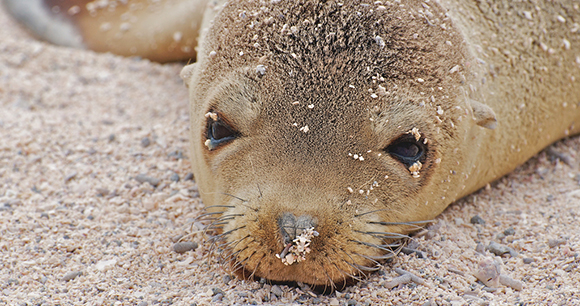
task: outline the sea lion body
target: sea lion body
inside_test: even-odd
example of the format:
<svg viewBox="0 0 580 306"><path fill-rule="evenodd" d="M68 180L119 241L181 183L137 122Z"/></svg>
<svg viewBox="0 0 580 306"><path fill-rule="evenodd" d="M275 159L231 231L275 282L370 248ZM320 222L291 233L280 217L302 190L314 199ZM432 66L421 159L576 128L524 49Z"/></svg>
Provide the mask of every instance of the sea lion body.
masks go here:
<svg viewBox="0 0 580 306"><path fill-rule="evenodd" d="M217 243L224 249L224 257L240 274L262 277L276 281L295 281L318 285L340 284L374 269L376 263L393 255L391 243L442 212L453 201L506 174L552 142L580 132L580 7L575 1L544 2L482 1L213 1L205 12L195 65L186 66L181 74L189 88L192 148L191 161L202 199L215 218L209 227L218 229Z"/></svg>
<svg viewBox="0 0 580 306"><path fill-rule="evenodd" d="M432 219L457 199L506 174L555 140L580 132L580 36L576 33L580 12L572 0L558 4L536 3L449 1L434 2L400 1L379 3L352 1L337 2L311 1L264 4L248 1L229 3L216 16L200 46L196 65L183 71L190 90L192 131L192 162L204 202L223 209L224 244L235 266L250 274L280 281L297 281L319 285L335 284L364 272L378 260L389 256L388 242L413 229L413 222ZM309 220L320 236L313 237L304 261L288 265L276 257L284 253L286 242L280 224L286 214ZM215 113L239 133L235 140L211 150L207 146L208 112ZM419 166L401 161L388 148L400 141L411 143L424 143L425 154Z"/></svg>

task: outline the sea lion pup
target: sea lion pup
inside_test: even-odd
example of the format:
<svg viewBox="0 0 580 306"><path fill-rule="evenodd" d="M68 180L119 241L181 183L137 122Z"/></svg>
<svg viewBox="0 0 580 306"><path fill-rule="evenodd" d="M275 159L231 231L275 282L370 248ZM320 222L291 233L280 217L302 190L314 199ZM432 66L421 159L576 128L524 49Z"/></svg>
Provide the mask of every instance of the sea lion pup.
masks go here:
<svg viewBox="0 0 580 306"><path fill-rule="evenodd" d="M15 18L24 24L38 37L55 44L79 48L85 48L100 52L108 52L125 56L138 56L160 62L194 59L200 25L208 0L166 0L160 1L138 0L3 0L5 7Z"/></svg>
<svg viewBox="0 0 580 306"><path fill-rule="evenodd" d="M504 175L557 139L580 132L580 9L575 1L526 3L509 1L407 0L380 1L360 0L322 1L242 0L216 3L205 11L196 63L185 67L181 75L189 88L192 148L191 161L202 198L214 220L208 227L220 231L214 238L238 275L263 277L275 281L293 281L325 286L341 285L375 269L380 261L392 256L392 242L441 213L453 201Z"/></svg>
<svg viewBox="0 0 580 306"><path fill-rule="evenodd" d="M278 281L295 281L318 285L338 284L371 270L377 262L390 256L389 242L414 229L412 223L432 219L457 199L506 174L555 140L580 132L580 27L580 11L576 1L526 3L505 1L230 1L218 12L201 42L197 63L181 72L190 89L192 145L191 161L203 201L213 211L224 212L215 222L224 229L220 238L227 255L239 272Z"/></svg>
<svg viewBox="0 0 580 306"><path fill-rule="evenodd" d="M378 261L391 256L389 242L414 229L414 222L429 220L441 213L449 204L509 172L555 140L580 132L580 11L576 1L526 3L506 1L230 1L214 16L203 21L210 28L203 34L196 64L184 68L182 75L189 88L191 105L192 163L202 199L212 212L223 212L214 222L222 229L220 241L238 273L280 281L295 281L318 285L339 285L374 268Z"/></svg>

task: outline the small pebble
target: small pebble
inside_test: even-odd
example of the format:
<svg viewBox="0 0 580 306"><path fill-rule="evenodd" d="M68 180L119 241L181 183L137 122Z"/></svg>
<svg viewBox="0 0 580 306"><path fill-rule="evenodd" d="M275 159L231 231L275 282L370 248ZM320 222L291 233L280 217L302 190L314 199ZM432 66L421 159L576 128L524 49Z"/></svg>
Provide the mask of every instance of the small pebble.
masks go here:
<svg viewBox="0 0 580 306"><path fill-rule="evenodd" d="M70 181L76 177L78 173L76 171L71 173L70 173L66 175L65 180L64 178L65 183Z"/></svg>
<svg viewBox="0 0 580 306"><path fill-rule="evenodd" d="M221 289L217 287L213 287L215 288L212 288L212 296L217 296L219 294L224 295L224 291Z"/></svg>
<svg viewBox="0 0 580 306"><path fill-rule="evenodd" d="M412 273L399 268L395 268L394 271L400 275L402 276L405 275L410 275L411 277L411 281L415 282L414 283L423 285L427 286L427 285L423 279L419 276L416 275Z"/></svg>
<svg viewBox="0 0 580 306"><path fill-rule="evenodd" d="M523 263L525 264L529 264L535 261L534 260L533 258L526 257L528 258L523 258Z"/></svg>
<svg viewBox="0 0 580 306"><path fill-rule="evenodd" d="M515 257L517 256L517 252L516 252L511 248L493 241L487 246L487 250L494 254L498 256L502 256L504 254L509 253L511 257Z"/></svg>
<svg viewBox="0 0 580 306"><path fill-rule="evenodd" d="M214 303L222 301L222 300L224 296L222 293L218 293L220 294L216 294L212 299L213 304Z"/></svg>
<svg viewBox="0 0 580 306"><path fill-rule="evenodd" d="M506 236L514 235L515 233L515 229L512 227L509 228L505 230L504 230L503 234Z"/></svg>
<svg viewBox="0 0 580 306"><path fill-rule="evenodd" d="M180 180L180 178L178 174L176 173L172 173L171 177L170 175L170 180L174 182L179 182Z"/></svg>
<svg viewBox="0 0 580 306"><path fill-rule="evenodd" d="M115 134L110 134L107 139L108 139L108 142L111 142L115 141L116 138Z"/></svg>
<svg viewBox="0 0 580 306"><path fill-rule="evenodd" d="M421 251L407 247L403 247L402 249L401 247L401 252L407 255L416 254L414 255L418 258L425 258L424 254Z"/></svg>
<svg viewBox="0 0 580 306"><path fill-rule="evenodd" d="M111 192L108 189L104 188L96 188L97 196L103 197L108 195Z"/></svg>
<svg viewBox="0 0 580 306"><path fill-rule="evenodd" d="M485 245L483 243L479 242L476 247L476 252L480 253L481 254L485 254Z"/></svg>
<svg viewBox="0 0 580 306"><path fill-rule="evenodd" d="M156 187L160 184L160 179L148 176L144 174L140 174L135 177L135 180L141 183L145 183L146 182L150 184L151 186Z"/></svg>
<svg viewBox="0 0 580 306"><path fill-rule="evenodd" d="M566 265L563 269L564 271L569 273L570 272L571 272L578 267L578 264L574 263L573 263Z"/></svg>
<svg viewBox="0 0 580 306"><path fill-rule="evenodd" d="M63 281L67 282L72 280L81 275L82 275L82 272L78 271L73 271L68 273L63 276L62 281Z"/></svg>
<svg viewBox="0 0 580 306"><path fill-rule="evenodd" d="M388 289L392 289L400 285L406 284L411 282L411 275L409 274L405 274L394 278L391 280L384 283L384 287Z"/></svg>
<svg viewBox="0 0 580 306"><path fill-rule="evenodd" d="M499 287L499 279L501 272L501 267L500 263L496 261L491 258L486 258L479 262L478 266L478 270L473 274L476 278L488 287L495 288Z"/></svg>
<svg viewBox="0 0 580 306"><path fill-rule="evenodd" d="M189 172L191 173L186 174L186 176L184 178L185 181L191 181L189 180L193 181L194 180L194 176L193 173Z"/></svg>
<svg viewBox="0 0 580 306"><path fill-rule="evenodd" d="M474 216L470 219L470 223L472 224L476 224L485 225L485 223L484 219L479 216L480 215L476 215Z"/></svg>
<svg viewBox="0 0 580 306"><path fill-rule="evenodd" d="M357 305L357 301L352 299L351 299L347 301L347 306L355 306Z"/></svg>
<svg viewBox="0 0 580 306"><path fill-rule="evenodd" d="M151 143L150 139L149 137L145 137L141 139L141 146L145 148L146 147L148 147Z"/></svg>
<svg viewBox="0 0 580 306"><path fill-rule="evenodd" d="M549 239L548 242L549 247L552 248L562 245L566 243L566 239Z"/></svg>
<svg viewBox="0 0 580 306"><path fill-rule="evenodd" d="M552 161L559 160L563 162L569 166L573 166L574 164L574 159L568 154L557 150L552 146L547 149L546 152L551 159Z"/></svg>
<svg viewBox="0 0 580 306"><path fill-rule="evenodd" d="M184 157L183 152L180 150L176 150L167 154L168 158L173 159L171 160L176 160L183 159Z"/></svg>
<svg viewBox="0 0 580 306"><path fill-rule="evenodd" d="M501 284L509 287L515 290L520 291L523 289L523 284L521 281L513 279L510 277L504 274L501 274L499 278L499 280Z"/></svg>
<svg viewBox="0 0 580 306"><path fill-rule="evenodd" d="M229 275L225 275L223 278L223 281L225 285L229 284L229 283L232 279L233 278Z"/></svg>
<svg viewBox="0 0 580 306"><path fill-rule="evenodd" d="M273 285L275 286L272 286L271 290L270 290L272 294L273 294L279 298L283 297L283 292L279 286L277 285Z"/></svg>
<svg viewBox="0 0 580 306"><path fill-rule="evenodd" d="M189 251L197 249L198 245L198 243L194 242L178 242L173 245L173 248L174 252L181 254L182 254Z"/></svg>

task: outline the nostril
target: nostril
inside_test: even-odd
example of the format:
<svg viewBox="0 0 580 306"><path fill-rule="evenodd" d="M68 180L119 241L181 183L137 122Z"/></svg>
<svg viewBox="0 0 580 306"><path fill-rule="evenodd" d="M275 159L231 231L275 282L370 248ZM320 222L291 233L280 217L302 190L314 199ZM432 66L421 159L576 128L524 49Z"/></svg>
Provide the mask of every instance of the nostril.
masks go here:
<svg viewBox="0 0 580 306"><path fill-rule="evenodd" d="M312 217L308 215L302 215L298 217L291 213L284 213L278 220L278 222L282 237L284 246L291 242L307 230L316 227L316 220Z"/></svg>
<svg viewBox="0 0 580 306"><path fill-rule="evenodd" d="M314 230L317 224L316 219L308 215L302 215L298 217L291 213L284 213L278 220L282 242L284 246L282 252L276 255L277 258L280 258L285 265L290 265L295 262L299 262L306 259L306 254L310 252L310 243L312 238L320 234Z"/></svg>

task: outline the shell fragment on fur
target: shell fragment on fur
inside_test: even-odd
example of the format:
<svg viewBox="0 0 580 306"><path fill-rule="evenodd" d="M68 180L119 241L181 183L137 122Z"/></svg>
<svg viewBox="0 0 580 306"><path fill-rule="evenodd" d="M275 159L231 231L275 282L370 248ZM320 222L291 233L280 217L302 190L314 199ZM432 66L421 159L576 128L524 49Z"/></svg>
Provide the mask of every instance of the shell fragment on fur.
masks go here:
<svg viewBox="0 0 580 306"><path fill-rule="evenodd" d="M209 112L205 114L205 118L211 118L212 120L217 121L218 119L218 114L214 112Z"/></svg>
<svg viewBox="0 0 580 306"><path fill-rule="evenodd" d="M296 237L293 242L288 244L280 254L276 254L277 258L281 259L284 265L291 265L294 263L298 263L306 260L306 254L310 253L311 249L309 248L312 238L320 234L312 228L308 229L304 230L302 234Z"/></svg>
<svg viewBox="0 0 580 306"><path fill-rule="evenodd" d="M422 163L419 161L417 161L409 167L409 170L414 178L419 178L420 176L419 171L420 171L422 167Z"/></svg>
<svg viewBox="0 0 580 306"><path fill-rule="evenodd" d="M419 128L414 127L414 128L406 133L411 134L415 137L416 142L417 140L418 142L421 137L421 135L418 129Z"/></svg>

